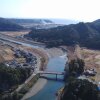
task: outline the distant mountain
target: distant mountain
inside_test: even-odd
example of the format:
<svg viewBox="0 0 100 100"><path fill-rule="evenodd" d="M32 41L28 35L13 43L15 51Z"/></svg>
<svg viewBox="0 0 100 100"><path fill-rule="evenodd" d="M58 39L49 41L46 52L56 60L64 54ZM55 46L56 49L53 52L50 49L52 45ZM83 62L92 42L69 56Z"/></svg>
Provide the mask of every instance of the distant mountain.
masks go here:
<svg viewBox="0 0 100 100"><path fill-rule="evenodd" d="M52 23L54 22L48 19L20 19L12 18L8 18L10 19L6 19L12 22L20 25L24 27L29 29L34 28L45 28L45 25L47 27L48 26L55 23Z"/></svg>
<svg viewBox="0 0 100 100"><path fill-rule="evenodd" d="M27 24L25 23L30 24L65 24L63 25L75 24L79 22L79 21L72 20L64 19L58 19L54 18L56 19L51 18L49 19L50 18L46 19L21 19L11 18L6 19L8 20L18 24Z"/></svg>
<svg viewBox="0 0 100 100"><path fill-rule="evenodd" d="M4 18L0 18L0 31L15 31L22 30L25 29L21 26L8 20Z"/></svg>
<svg viewBox="0 0 100 100"><path fill-rule="evenodd" d="M53 23L51 20L47 19L22 19L10 18L12 19L9 18L8 20L18 24L27 24L25 23L30 24L28 23L35 24L49 24Z"/></svg>
<svg viewBox="0 0 100 100"><path fill-rule="evenodd" d="M66 25L70 24L77 23L77 21L62 19L24 19L10 18L0 18L0 23L2 24L1 27L2 30L18 30L23 28L23 27L27 29L35 29L33 28L38 29L46 29L55 27L60 26ZM5 25L6 28L2 29ZM9 24L11 25L8 25Z"/></svg>
<svg viewBox="0 0 100 100"><path fill-rule="evenodd" d="M96 49L100 49L100 20L95 21L90 23L85 23L81 22L77 24L73 24L69 25L61 26L55 28L47 29L34 29L27 35L24 37L29 37L36 41L38 41L46 43L48 47L63 45L70 45L77 44L77 43L81 45L82 46L83 46Z"/></svg>
<svg viewBox="0 0 100 100"><path fill-rule="evenodd" d="M10 19L6 19L12 22L20 25L26 28L33 28L42 29L55 27L65 25L74 24L78 23L78 21L63 19L20 19L12 18L8 18Z"/></svg>

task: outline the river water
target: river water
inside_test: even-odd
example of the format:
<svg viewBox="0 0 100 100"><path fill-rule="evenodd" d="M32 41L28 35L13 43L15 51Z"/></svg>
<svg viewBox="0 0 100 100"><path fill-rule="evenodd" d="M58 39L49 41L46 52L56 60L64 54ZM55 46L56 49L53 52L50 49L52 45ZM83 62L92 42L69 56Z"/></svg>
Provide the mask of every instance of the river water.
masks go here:
<svg viewBox="0 0 100 100"><path fill-rule="evenodd" d="M56 93L63 85L64 87L64 83L65 82L61 81L63 78L62 74L60 77L60 75L56 77L58 77L58 80L55 80L56 76L54 75L47 75L48 78L55 79L53 80L48 80L46 84L42 90L41 90L35 95L28 99L29 100L56 100ZM55 71L60 72L64 71L65 64L67 59L65 55L67 55L66 54L62 56L51 58L50 59L48 63L47 68L46 70L51 71ZM60 78L61 80L59 80Z"/></svg>

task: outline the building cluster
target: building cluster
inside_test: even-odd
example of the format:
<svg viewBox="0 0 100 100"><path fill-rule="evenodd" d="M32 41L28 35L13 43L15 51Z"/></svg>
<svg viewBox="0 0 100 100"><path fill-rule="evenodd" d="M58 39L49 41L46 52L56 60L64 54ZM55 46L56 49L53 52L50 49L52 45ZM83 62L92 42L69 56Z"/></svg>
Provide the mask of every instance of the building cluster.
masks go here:
<svg viewBox="0 0 100 100"><path fill-rule="evenodd" d="M98 73L93 69L92 68L90 69L84 70L84 73L83 74L87 76L94 76Z"/></svg>
<svg viewBox="0 0 100 100"><path fill-rule="evenodd" d="M36 63L37 65L37 60L36 55L35 57L32 53L24 51L25 50L16 49L12 50L14 51L14 59L11 61L5 62L6 65L14 68L18 67L27 68L32 68L30 69L34 70Z"/></svg>

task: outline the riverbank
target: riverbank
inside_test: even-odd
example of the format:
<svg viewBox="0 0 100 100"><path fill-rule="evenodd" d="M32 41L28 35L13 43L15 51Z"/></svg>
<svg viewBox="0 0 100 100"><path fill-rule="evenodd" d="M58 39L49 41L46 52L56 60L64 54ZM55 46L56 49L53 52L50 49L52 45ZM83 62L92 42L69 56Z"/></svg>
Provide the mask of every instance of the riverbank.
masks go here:
<svg viewBox="0 0 100 100"><path fill-rule="evenodd" d="M63 48L67 51L67 55L68 61L69 62L74 59L78 58L82 59L81 50L80 46L78 45L74 46L65 46L61 48Z"/></svg>
<svg viewBox="0 0 100 100"><path fill-rule="evenodd" d="M46 49L46 50L50 56L51 58L58 57L64 55L64 53L62 49L60 48L58 48L54 47L56 48L52 48Z"/></svg>
<svg viewBox="0 0 100 100"><path fill-rule="evenodd" d="M65 70L68 71L69 71L68 65L71 60L79 58L82 59L81 50L80 46L78 45L74 46L62 46L63 49L67 51L67 62L65 66ZM64 87L62 87L62 88L58 90L57 95L57 99L55 100L61 100L61 98Z"/></svg>
<svg viewBox="0 0 100 100"><path fill-rule="evenodd" d="M47 80L42 78L39 78L35 85L31 88L29 92L25 94L25 96L20 100L25 100L33 96L39 92L45 85L47 82Z"/></svg>

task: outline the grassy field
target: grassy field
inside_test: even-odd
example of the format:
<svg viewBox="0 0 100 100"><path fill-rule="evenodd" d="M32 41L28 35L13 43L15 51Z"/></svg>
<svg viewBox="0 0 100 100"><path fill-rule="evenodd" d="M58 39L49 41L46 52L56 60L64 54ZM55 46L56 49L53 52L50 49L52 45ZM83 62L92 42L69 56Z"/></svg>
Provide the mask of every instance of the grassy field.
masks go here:
<svg viewBox="0 0 100 100"><path fill-rule="evenodd" d="M14 58L13 53L13 52L10 47L2 45L0 45L0 49L1 47L0 52L0 62L7 61L9 61L13 59Z"/></svg>
<svg viewBox="0 0 100 100"><path fill-rule="evenodd" d="M15 37L18 36L27 34L31 31L0 31L0 33L11 36Z"/></svg>
<svg viewBox="0 0 100 100"><path fill-rule="evenodd" d="M91 68L95 69L97 73L95 77L94 77L96 82L100 82L100 51L98 50L93 50L85 48L81 48L81 54L83 58L85 61L85 69L91 69Z"/></svg>

